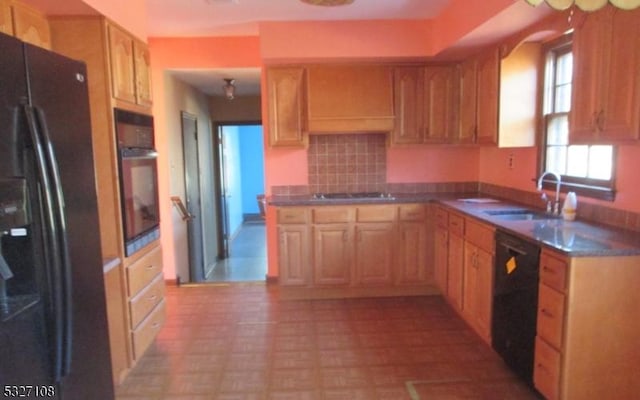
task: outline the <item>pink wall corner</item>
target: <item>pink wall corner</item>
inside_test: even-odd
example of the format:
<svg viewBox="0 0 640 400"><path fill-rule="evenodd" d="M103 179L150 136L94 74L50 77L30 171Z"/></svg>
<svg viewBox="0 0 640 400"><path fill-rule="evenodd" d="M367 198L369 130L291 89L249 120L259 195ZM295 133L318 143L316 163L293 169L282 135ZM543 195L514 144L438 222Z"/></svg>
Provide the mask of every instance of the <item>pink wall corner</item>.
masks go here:
<svg viewBox="0 0 640 400"><path fill-rule="evenodd" d="M82 0L87 4L118 24L141 40L146 42L147 38L147 4L146 0Z"/></svg>
<svg viewBox="0 0 640 400"><path fill-rule="evenodd" d="M410 147L390 147L387 152L387 182L392 183L429 182L452 182L477 181L479 177L478 165L479 161L479 150L475 147L449 147L427 146L412 146Z"/></svg>
<svg viewBox="0 0 640 400"><path fill-rule="evenodd" d="M261 52L264 62L317 62L329 59L346 60L378 60L390 58L424 58L429 56L430 44L432 35L431 22L426 20L364 20L360 21L315 21L293 22L263 22L259 24Z"/></svg>
<svg viewBox="0 0 640 400"><path fill-rule="evenodd" d="M258 37L205 37L183 38L157 38L153 37L149 39L149 48L152 55L152 62L162 69L181 68L187 68L191 69L225 67L259 67L263 65L260 55L260 42Z"/></svg>
<svg viewBox="0 0 640 400"><path fill-rule="evenodd" d="M457 41L502 11L514 4L514 0L487 0L479 1L457 0L452 0L439 16L433 21L433 31L438 33L431 42L430 52L435 55L453 45Z"/></svg>

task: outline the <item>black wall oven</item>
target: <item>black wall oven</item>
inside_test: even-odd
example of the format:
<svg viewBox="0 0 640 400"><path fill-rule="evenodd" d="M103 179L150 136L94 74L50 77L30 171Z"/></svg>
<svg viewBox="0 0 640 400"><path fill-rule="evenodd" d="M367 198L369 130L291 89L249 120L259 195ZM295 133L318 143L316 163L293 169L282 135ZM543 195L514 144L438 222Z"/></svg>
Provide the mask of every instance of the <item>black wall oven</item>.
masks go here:
<svg viewBox="0 0 640 400"><path fill-rule="evenodd" d="M153 120L151 116L134 113L119 109L115 109L114 114L116 130L116 135L118 142L121 201L125 249L126 256L130 256L154 240L159 239L159 214L157 172L157 153L154 147Z"/></svg>

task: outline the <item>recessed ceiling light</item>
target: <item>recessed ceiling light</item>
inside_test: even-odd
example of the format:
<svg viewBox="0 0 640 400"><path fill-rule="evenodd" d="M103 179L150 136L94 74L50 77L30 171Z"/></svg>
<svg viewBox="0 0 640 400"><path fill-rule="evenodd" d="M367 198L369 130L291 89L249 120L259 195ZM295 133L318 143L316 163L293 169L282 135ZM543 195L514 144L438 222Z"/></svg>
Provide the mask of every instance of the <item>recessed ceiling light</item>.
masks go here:
<svg viewBox="0 0 640 400"><path fill-rule="evenodd" d="M300 0L301 2L306 3L311 5L322 6L342 6L351 4L355 0Z"/></svg>

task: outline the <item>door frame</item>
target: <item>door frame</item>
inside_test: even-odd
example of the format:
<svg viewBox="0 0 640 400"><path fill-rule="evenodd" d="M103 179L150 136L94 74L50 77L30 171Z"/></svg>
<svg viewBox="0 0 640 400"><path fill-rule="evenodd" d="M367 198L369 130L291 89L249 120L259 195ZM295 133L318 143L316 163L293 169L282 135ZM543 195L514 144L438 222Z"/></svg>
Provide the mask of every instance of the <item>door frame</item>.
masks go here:
<svg viewBox="0 0 640 400"><path fill-rule="evenodd" d="M224 259L229 257L229 243L224 226L227 222L226 205L225 201L222 197L223 193L224 171L222 167L223 154L220 140L223 126L245 126L258 125L264 128L262 120L251 120L249 121L213 121L212 135L214 136L214 165L218 167L218 172L215 176L215 193L220 205L217 209L217 219L218 255L218 259Z"/></svg>

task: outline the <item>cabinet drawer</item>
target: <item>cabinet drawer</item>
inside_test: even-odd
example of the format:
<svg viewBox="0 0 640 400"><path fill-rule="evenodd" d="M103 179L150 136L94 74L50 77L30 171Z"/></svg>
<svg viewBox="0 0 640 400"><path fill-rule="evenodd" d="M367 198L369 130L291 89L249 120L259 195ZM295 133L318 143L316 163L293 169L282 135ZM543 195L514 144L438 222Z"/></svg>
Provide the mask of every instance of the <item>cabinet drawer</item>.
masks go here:
<svg viewBox="0 0 640 400"><path fill-rule="evenodd" d="M536 389L543 394L546 399L551 400L557 399L559 395L561 356L559 352L554 349L537 336L535 347L534 378L533 378Z"/></svg>
<svg viewBox="0 0 640 400"><path fill-rule="evenodd" d="M540 281L559 291L564 292L566 286L567 262L563 259L553 256L549 253L543 250L540 260Z"/></svg>
<svg viewBox="0 0 640 400"><path fill-rule="evenodd" d="M162 271L162 256L161 247L158 246L133 264L127 267L128 288L128 293L130 297L134 296L141 290L151 282L156 275Z"/></svg>
<svg viewBox="0 0 640 400"><path fill-rule="evenodd" d="M314 208L312 211L312 217L313 223L321 224L326 223L333 223L350 222L354 220L355 207L323 207L321 208Z"/></svg>
<svg viewBox="0 0 640 400"><path fill-rule="evenodd" d="M302 224L307 223L307 208L277 208L277 223L282 224Z"/></svg>
<svg viewBox="0 0 640 400"><path fill-rule="evenodd" d="M448 229L449 217L449 213L441 207L437 207L435 215L436 219L436 225L443 228Z"/></svg>
<svg viewBox="0 0 640 400"><path fill-rule="evenodd" d="M426 219L426 207L421 204L408 204L406 205L400 205L399 210L400 220L405 221L422 221Z"/></svg>
<svg viewBox="0 0 640 400"><path fill-rule="evenodd" d="M356 213L356 218L358 222L393 222L395 218L396 207L392 205L375 205L373 206L358 206Z"/></svg>
<svg viewBox="0 0 640 400"><path fill-rule="evenodd" d="M495 248L494 229L483 224L477 223L474 221L467 219L465 222L465 239L486 251L492 254L495 252Z"/></svg>
<svg viewBox="0 0 640 400"><path fill-rule="evenodd" d="M448 227L450 232L459 236L463 236L464 234L465 222L464 217L453 213L449 213L448 220Z"/></svg>
<svg viewBox="0 0 640 400"><path fill-rule="evenodd" d="M537 317L537 333L557 349L562 349L562 342L565 310L564 305L564 295L544 284L539 284L539 293Z"/></svg>
<svg viewBox="0 0 640 400"><path fill-rule="evenodd" d="M140 324L132 333L134 359L138 359L143 355L145 351L152 342L164 323L166 314L166 305L163 299L153 310L149 316L143 320Z"/></svg>
<svg viewBox="0 0 640 400"><path fill-rule="evenodd" d="M130 308L131 326L135 328L163 298L165 286L162 274L158 274L151 283L151 284L139 292L135 297L130 300Z"/></svg>

